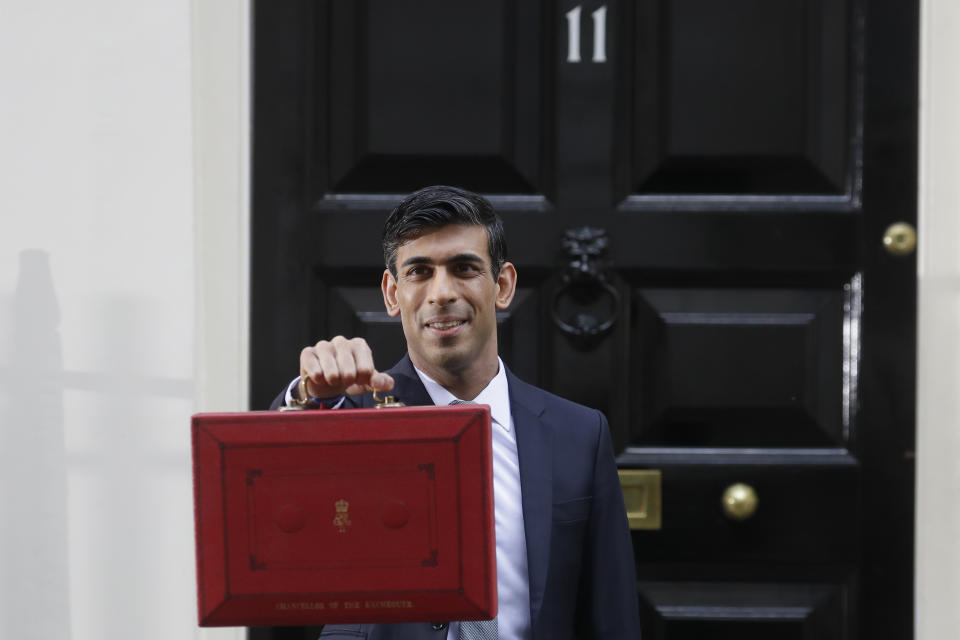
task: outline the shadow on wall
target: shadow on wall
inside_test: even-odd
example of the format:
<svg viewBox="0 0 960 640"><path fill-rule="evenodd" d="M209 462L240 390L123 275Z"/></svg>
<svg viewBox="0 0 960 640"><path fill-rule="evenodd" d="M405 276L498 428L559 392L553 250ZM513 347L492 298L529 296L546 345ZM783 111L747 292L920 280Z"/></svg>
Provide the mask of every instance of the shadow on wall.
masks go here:
<svg viewBox="0 0 960 640"><path fill-rule="evenodd" d="M0 604L0 638L21 637L27 628L34 638L69 638L71 634L68 583L67 514L67 489L64 417L63 360L59 329L60 313L51 273L49 255L42 250L25 250L20 253L16 289L11 301L9 343L6 347L7 361L0 366L1 396L0 457Z"/></svg>

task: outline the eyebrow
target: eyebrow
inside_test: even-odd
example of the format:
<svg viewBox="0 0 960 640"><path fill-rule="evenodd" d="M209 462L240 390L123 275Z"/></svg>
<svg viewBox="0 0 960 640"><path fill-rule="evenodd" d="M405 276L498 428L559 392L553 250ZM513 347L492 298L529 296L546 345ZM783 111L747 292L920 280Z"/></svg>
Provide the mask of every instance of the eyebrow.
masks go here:
<svg viewBox="0 0 960 640"><path fill-rule="evenodd" d="M485 263L484 259L475 253L469 252L465 252L454 255L445 261L447 263L468 262L481 264ZM432 258L425 256L413 256L403 261L401 267L417 264L436 264Z"/></svg>

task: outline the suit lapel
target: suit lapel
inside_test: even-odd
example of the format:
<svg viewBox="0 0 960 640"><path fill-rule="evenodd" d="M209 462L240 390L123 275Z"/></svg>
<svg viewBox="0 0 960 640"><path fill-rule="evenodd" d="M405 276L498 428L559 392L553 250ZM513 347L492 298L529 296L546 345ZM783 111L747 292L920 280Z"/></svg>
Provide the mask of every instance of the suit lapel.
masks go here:
<svg viewBox="0 0 960 640"><path fill-rule="evenodd" d="M409 406L432 406L433 402L411 362L407 354L388 372L395 381L395 388L387 394L394 396L398 400Z"/></svg>
<svg viewBox="0 0 960 640"><path fill-rule="evenodd" d="M516 432L520 472L530 594L531 622L535 623L543 599L547 577L550 549L550 537L552 521L552 479L553 433L541 419L544 408L529 386L518 379L507 370L511 406Z"/></svg>

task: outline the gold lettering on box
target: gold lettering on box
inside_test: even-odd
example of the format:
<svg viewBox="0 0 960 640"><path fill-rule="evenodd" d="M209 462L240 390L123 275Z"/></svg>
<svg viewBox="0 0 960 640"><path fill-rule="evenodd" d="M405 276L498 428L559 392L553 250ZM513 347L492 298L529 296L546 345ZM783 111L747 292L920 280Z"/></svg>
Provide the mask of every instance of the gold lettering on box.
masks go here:
<svg viewBox="0 0 960 640"><path fill-rule="evenodd" d="M364 608L369 609L412 609L413 605L412 601L404 600L383 600L379 601L364 601Z"/></svg>
<svg viewBox="0 0 960 640"><path fill-rule="evenodd" d="M274 606L277 610L284 611L295 610L299 611L306 610L325 610L326 606L324 602L315 601L309 602L303 602L283 601L278 603Z"/></svg>

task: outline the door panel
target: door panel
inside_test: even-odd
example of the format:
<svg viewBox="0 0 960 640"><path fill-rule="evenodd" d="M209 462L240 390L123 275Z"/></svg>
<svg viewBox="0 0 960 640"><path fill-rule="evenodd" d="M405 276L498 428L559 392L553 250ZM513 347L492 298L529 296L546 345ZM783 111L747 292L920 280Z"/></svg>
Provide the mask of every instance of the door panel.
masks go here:
<svg viewBox="0 0 960 640"><path fill-rule="evenodd" d="M519 290L512 307L498 316L500 356L521 378L607 413L620 468L662 471L662 529L633 532L645 638L832 638L911 637L913 383L915 262L885 254L879 242L887 223L915 220L917 4L914 0L697 0L458 2L291 0L256 4L256 82L254 172L253 404L260 408L293 373L293 359L303 345L338 334L363 336L372 344L378 368L388 368L405 350L399 322L384 313L379 287L382 259L378 240L385 217L405 193L429 184L457 184L488 196L506 222L510 258L519 268ZM755 514L739 522L725 515L720 497L737 482L751 486L759 497ZM281 631L261 630L252 636L279 639Z"/></svg>
<svg viewBox="0 0 960 640"><path fill-rule="evenodd" d="M768 563L780 566L800 565L825 575L835 566L855 565L860 532L858 522L859 462L845 450L832 448L814 449L654 448L628 448L622 457L637 466L662 470L663 527L659 530L638 532L635 551L640 567L668 566L687 561L712 566L737 565L734 575L750 575ZM754 514L741 522L725 514L721 500L726 489L737 483L745 483L754 489L759 500Z"/></svg>
<svg viewBox="0 0 960 640"><path fill-rule="evenodd" d="M807 584L789 585L754 583L710 583L679 582L675 583L643 583L643 591L651 596L643 608L644 624L659 637L667 637L673 640L699 640L706 638L721 640L766 640L773 638L780 640L837 640L852 636L847 609L852 590L848 584ZM690 593L697 605L689 606Z"/></svg>
<svg viewBox="0 0 960 640"><path fill-rule="evenodd" d="M323 2L316 18L317 123L315 154L317 181L315 197L336 194L406 193L426 184L457 184L480 192L536 194L546 191L547 171L543 149L551 118L542 95L551 78L543 70L540 6L535 2L454 3L432 0L414 4L401 2Z"/></svg>
<svg viewBox="0 0 960 640"><path fill-rule="evenodd" d="M858 147L856 120L858 100L857 85L849 80L862 72L859 55L861 31L851 27L851 2L824 0L741 0L719 3L708 0L663 0L624 5L624 11L636 14L623 21L634 30L624 36L624 78L632 90L620 94L632 97L635 108L625 107L622 112L632 129L632 154L625 148L622 156L631 170L626 173L628 194L850 194Z"/></svg>
<svg viewBox="0 0 960 640"><path fill-rule="evenodd" d="M701 289L664 288L635 290L631 332L635 336L631 375L635 391L630 444L681 446L842 446L846 439L841 410L843 383L843 292L819 289L756 288Z"/></svg>

